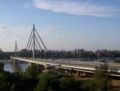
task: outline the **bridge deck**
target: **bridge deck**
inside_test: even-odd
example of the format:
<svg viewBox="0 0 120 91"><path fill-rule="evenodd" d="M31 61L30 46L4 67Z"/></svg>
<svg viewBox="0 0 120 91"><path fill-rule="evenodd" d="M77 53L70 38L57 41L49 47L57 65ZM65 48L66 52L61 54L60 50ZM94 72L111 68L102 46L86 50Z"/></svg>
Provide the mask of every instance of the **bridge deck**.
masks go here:
<svg viewBox="0 0 120 91"><path fill-rule="evenodd" d="M80 70L84 70L89 72L93 72L95 69L95 67L101 64L104 64L101 62L90 62L76 61L72 61L59 59L55 60L54 58L54 60L48 59L34 59L36 60L22 58L16 57L11 57L12 59L17 60L28 62L42 65L48 65L55 66L63 68L71 69ZM109 67L109 71L113 72L110 74L113 76L115 76L120 77L120 63L108 63Z"/></svg>

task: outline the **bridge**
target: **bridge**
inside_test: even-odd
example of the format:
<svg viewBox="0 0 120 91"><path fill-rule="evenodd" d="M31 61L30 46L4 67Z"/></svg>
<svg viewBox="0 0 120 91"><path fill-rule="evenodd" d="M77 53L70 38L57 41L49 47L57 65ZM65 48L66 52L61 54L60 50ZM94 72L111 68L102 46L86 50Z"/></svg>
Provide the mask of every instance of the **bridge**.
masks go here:
<svg viewBox="0 0 120 91"><path fill-rule="evenodd" d="M17 61L22 61L30 63L33 63L38 65L42 65L46 68L50 67L54 67L54 69L62 68L63 69L66 71L67 70L69 72L73 71L76 72L77 76L78 75L82 73L85 75L85 73L89 74L93 74L96 69L94 68L97 66L99 66L104 63L100 62L92 62L92 61L90 62L76 61L68 59L43 59L35 58L35 54L36 50L40 50L40 51L44 50L47 51L47 48L44 43L40 36L36 30L35 25L33 25L33 28L28 41L26 49L28 50L32 50L32 58L22 57L18 57L17 54L17 42L15 42L15 57L11 57L12 60L13 58L14 62ZM109 73L110 76L120 77L120 64L118 63L108 63L109 67L108 72L109 70L110 75Z"/></svg>
<svg viewBox="0 0 120 91"><path fill-rule="evenodd" d="M36 59L32 60L34 59L25 58L15 57L10 57L15 60L27 62L36 64L41 65L42 65L47 68L47 67L54 66L54 68L62 68L66 70L73 70L77 72L89 73L93 74L96 69L95 68L95 67L101 65L99 64L103 64L104 63L96 62L90 62L76 61L65 60L59 59L54 59L54 61L50 59L44 60L46 59ZM110 72L110 76L120 77L120 64L114 63L108 63L109 67L109 70L108 71Z"/></svg>

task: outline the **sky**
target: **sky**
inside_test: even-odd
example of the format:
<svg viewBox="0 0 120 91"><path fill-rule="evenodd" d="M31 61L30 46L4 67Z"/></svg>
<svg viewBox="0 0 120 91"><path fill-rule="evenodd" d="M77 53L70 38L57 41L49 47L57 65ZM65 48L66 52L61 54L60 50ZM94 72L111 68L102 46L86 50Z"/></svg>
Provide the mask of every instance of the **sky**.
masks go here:
<svg viewBox="0 0 120 91"><path fill-rule="evenodd" d="M0 48L4 51L14 51L15 41L16 39L17 41L19 50L25 48L26 48L27 43L30 33L32 29L32 25L34 24L36 25L36 29L39 33L48 49L57 50L65 49L66 50L72 50L76 48L90 50L104 49L115 50L120 50L120 0L0 0Z"/></svg>

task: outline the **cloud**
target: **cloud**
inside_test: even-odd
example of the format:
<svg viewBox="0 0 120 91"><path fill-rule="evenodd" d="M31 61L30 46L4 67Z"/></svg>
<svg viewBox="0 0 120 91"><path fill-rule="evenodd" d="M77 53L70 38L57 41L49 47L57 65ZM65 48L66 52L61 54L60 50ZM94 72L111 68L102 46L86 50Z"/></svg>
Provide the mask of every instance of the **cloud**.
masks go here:
<svg viewBox="0 0 120 91"><path fill-rule="evenodd" d="M34 0L34 5L35 7L40 9L49 10L55 12L60 12L74 15L81 16L81 15L92 16L102 17L115 16L120 14L119 10L118 10L114 7L107 6L101 5L97 3L93 3L89 1L85 0L73 0L75 1L67 0Z"/></svg>
<svg viewBox="0 0 120 91"><path fill-rule="evenodd" d="M8 26L0 25L0 32L8 32L9 30Z"/></svg>

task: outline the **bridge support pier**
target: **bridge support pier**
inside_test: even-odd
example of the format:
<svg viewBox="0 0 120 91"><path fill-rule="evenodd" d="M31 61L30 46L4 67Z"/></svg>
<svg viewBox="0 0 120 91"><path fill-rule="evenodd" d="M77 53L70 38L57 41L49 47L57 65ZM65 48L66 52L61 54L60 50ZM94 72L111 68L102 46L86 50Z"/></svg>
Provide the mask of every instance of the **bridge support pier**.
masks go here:
<svg viewBox="0 0 120 91"><path fill-rule="evenodd" d="M73 69L70 69L70 76L73 76L74 72Z"/></svg>
<svg viewBox="0 0 120 91"><path fill-rule="evenodd" d="M76 71L76 76L80 76L80 72L78 71Z"/></svg>
<svg viewBox="0 0 120 91"><path fill-rule="evenodd" d="M81 72L77 70L71 70L71 76L80 77L86 77L88 75L84 72Z"/></svg>
<svg viewBox="0 0 120 91"><path fill-rule="evenodd" d="M13 63L15 66L16 64L16 60L14 58Z"/></svg>
<svg viewBox="0 0 120 91"><path fill-rule="evenodd" d="M44 65L44 72L48 72L48 68L49 66L48 65Z"/></svg>

